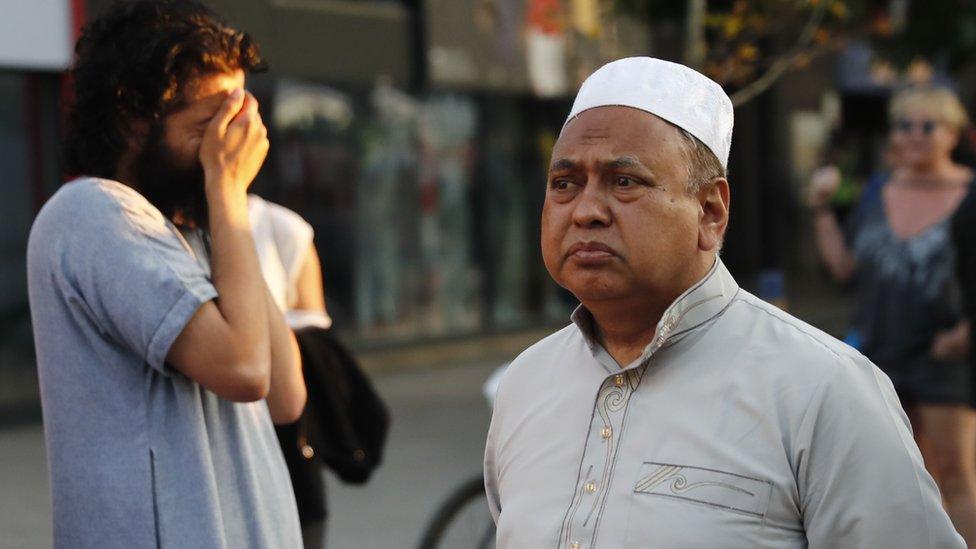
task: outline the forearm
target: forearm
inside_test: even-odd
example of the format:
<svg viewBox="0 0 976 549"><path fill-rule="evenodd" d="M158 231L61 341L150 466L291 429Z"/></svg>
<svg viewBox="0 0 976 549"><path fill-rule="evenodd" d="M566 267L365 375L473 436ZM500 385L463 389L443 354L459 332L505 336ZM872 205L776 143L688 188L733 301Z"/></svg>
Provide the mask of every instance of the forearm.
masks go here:
<svg viewBox="0 0 976 549"><path fill-rule="evenodd" d="M298 420L304 408L307 395L302 369L301 357L294 333L289 327L269 291L264 289L266 315L269 328L271 361L270 386L267 401L273 422L277 424L288 424Z"/></svg>
<svg viewBox="0 0 976 549"><path fill-rule="evenodd" d="M247 190L263 163L268 149L267 133L259 114L256 100L241 88L228 93L207 125L199 146L199 157L204 173L204 186L209 213L212 281L217 291L217 299L202 305L186 325L167 353L167 357L180 372L221 397L238 402L252 402L267 398L270 389L271 357L268 316L265 301L266 285L261 272L248 215Z"/></svg>
<svg viewBox="0 0 976 549"><path fill-rule="evenodd" d="M216 304L230 331L240 363L250 370L253 376L266 378L270 375L271 362L268 314L265 301L266 285L261 272L247 212L246 195L242 193L230 193L209 184L207 191L212 249L212 279L219 296Z"/></svg>
<svg viewBox="0 0 976 549"><path fill-rule="evenodd" d="M835 279L840 282L845 282L853 276L855 268L855 261L845 242L843 234L835 215L828 209L816 209L813 214L813 221L815 237L818 253Z"/></svg>

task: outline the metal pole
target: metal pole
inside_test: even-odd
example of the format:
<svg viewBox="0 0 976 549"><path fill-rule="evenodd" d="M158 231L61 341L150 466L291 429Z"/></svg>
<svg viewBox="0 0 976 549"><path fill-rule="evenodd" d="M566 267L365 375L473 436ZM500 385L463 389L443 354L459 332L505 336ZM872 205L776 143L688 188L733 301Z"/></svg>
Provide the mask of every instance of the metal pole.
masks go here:
<svg viewBox="0 0 976 549"><path fill-rule="evenodd" d="M705 32L705 17L707 10L707 0L688 0L686 18L686 39L684 57L685 64L691 67L700 68L704 63L706 55Z"/></svg>

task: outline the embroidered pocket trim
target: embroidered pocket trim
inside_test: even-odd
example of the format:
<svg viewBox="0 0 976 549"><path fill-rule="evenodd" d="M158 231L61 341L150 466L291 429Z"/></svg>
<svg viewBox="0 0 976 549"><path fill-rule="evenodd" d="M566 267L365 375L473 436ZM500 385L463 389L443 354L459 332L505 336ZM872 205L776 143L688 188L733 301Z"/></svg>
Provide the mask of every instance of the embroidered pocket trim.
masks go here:
<svg viewBox="0 0 976 549"><path fill-rule="evenodd" d="M635 493L655 495L680 499L763 517L766 512L773 484L765 480L701 467L651 462L643 462L634 489Z"/></svg>

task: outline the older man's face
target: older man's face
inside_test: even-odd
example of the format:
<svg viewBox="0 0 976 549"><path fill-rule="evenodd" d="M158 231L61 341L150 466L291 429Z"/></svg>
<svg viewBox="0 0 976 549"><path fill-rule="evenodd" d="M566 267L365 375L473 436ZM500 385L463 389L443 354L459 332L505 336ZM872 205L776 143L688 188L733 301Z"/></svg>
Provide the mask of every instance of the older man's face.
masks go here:
<svg viewBox="0 0 976 549"><path fill-rule="evenodd" d="M669 303L700 278L699 227L702 209L697 197L686 192L688 176L687 162L678 130L654 115L626 107L600 107L584 112L567 125L554 148L542 220L542 249L546 267L557 283L571 291L584 303L615 300L636 305L650 300Z"/></svg>

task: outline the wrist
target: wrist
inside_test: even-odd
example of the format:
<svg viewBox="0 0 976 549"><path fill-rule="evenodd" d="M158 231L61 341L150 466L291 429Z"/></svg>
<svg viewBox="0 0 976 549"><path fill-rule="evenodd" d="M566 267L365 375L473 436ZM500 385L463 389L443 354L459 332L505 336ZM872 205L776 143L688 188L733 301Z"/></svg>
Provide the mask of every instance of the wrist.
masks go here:
<svg viewBox="0 0 976 549"><path fill-rule="evenodd" d="M207 184L205 191L206 199L210 213L211 223L247 221L248 217L247 194L232 184L221 184L213 185Z"/></svg>
<svg viewBox="0 0 976 549"><path fill-rule="evenodd" d="M217 174L205 173L205 191L208 199L233 201L246 196L246 186L238 184L232 176L218 173Z"/></svg>

